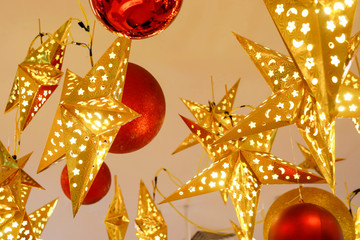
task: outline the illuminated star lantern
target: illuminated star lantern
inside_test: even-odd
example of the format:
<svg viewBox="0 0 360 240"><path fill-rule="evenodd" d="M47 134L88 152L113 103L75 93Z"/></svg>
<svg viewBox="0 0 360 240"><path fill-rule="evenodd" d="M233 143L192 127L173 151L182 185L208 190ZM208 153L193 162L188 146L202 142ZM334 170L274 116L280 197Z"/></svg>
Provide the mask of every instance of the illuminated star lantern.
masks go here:
<svg viewBox="0 0 360 240"><path fill-rule="evenodd" d="M354 52L350 52L358 47L357 37L350 38L356 6L355 1L346 1L342 2L336 1L275 1L267 0L265 3L289 51L291 58L285 56L263 47L239 36L237 38L260 71L270 86L274 90L274 94L250 114L225 136L221 141L238 138L259 132L292 124L296 124L315 159L316 164L333 191L335 191L335 158L334 154L335 148L335 116L337 116L336 99L343 78L346 74Z"/></svg>
<svg viewBox="0 0 360 240"><path fill-rule="evenodd" d="M18 226L20 227L17 239L31 240L32 239L40 239L43 231L47 223L50 216L51 216L58 201L58 199L55 199L37 210L30 214L25 213L22 223Z"/></svg>
<svg viewBox="0 0 360 240"><path fill-rule="evenodd" d="M20 113L20 130L23 131L46 101L52 94L58 85L59 80L62 75L61 69L67 41L71 24L71 20L68 20L50 37L35 50L32 51L28 54L23 62L19 64L15 79L13 85L5 111L8 112L16 107L19 107Z"/></svg>
<svg viewBox="0 0 360 240"><path fill-rule="evenodd" d="M299 166L305 169L313 169L318 173L321 175L321 172L320 172L318 167L315 162L314 157L312 156L310 151L304 146L298 143L299 144L297 144L305 159L302 163L299 164ZM342 161L346 159L340 158L336 158L335 161Z"/></svg>
<svg viewBox="0 0 360 240"><path fill-rule="evenodd" d="M115 194L109 208L105 219L105 223L109 239L112 240L124 240L129 222L129 218L127 212L124 201L121 191L120 186L117 185L117 180L115 175Z"/></svg>
<svg viewBox="0 0 360 240"><path fill-rule="evenodd" d="M242 149L242 140L235 144L239 146L234 148L234 141L224 142L218 144L214 144L218 138L216 135L207 131L203 128L187 119L183 118L191 131L197 136L197 140L201 142L203 147L211 154L211 152L221 152L227 157L215 162L180 188L174 193L167 197L162 203L168 202L221 190L228 192L232 200L243 233L248 239L252 239L255 224L257 208L262 184L280 184L319 183L323 182L323 178L313 174L299 167L274 156L269 153L256 150L256 145L251 149ZM271 134L269 138L264 137L262 142L256 142L258 146L267 142L271 145L272 141ZM243 140L246 146L246 142L253 140L248 137L249 139Z"/></svg>
<svg viewBox="0 0 360 240"><path fill-rule="evenodd" d="M38 169L39 172L45 169L66 155L70 189L74 217L77 212L98 172L111 145L121 126L139 116L138 114L123 104L121 102L131 40L124 38L117 38L115 41L91 69L83 79L71 72L67 70L62 95L43 154Z"/></svg>
<svg viewBox="0 0 360 240"><path fill-rule="evenodd" d="M17 160L13 158L3 144L0 141L0 213L0 239L39 239L48 219L51 215L57 201L55 200L29 215L26 213L25 206L30 192L33 187L44 189L22 169L25 165L31 155L31 153Z"/></svg>
<svg viewBox="0 0 360 240"><path fill-rule="evenodd" d="M209 105L203 105L189 100L181 99L186 106L190 111L196 119L198 124L203 127L207 129L211 130L215 133L222 133L226 129L233 127L232 124L236 117L235 115L231 115L231 111L233 110L233 106L240 79L234 85L225 95L218 104L209 101ZM194 134L191 133L180 145L173 153L174 154L197 144Z"/></svg>
<svg viewBox="0 0 360 240"><path fill-rule="evenodd" d="M27 162L30 157L32 153L28 154L23 157L16 160L12 157L6 148L0 140L0 185L5 189L3 193L8 198L12 198L14 202L19 210L23 210L32 187L43 189L43 187L39 184L30 176L23 170L23 168Z"/></svg>
<svg viewBox="0 0 360 240"><path fill-rule="evenodd" d="M137 216L135 220L136 225L138 230L136 234L138 240L167 240L167 226L160 211L158 209L146 187L142 180L140 183L139 198Z"/></svg>
<svg viewBox="0 0 360 240"><path fill-rule="evenodd" d="M294 61L298 67L302 76L311 92L320 106L327 119L331 119L336 116L335 99L346 67L348 63L348 51L351 34L356 8L356 1L344 1L330 0L309 1L283 0L279 1L269 0L265 0L265 4L283 39Z"/></svg>

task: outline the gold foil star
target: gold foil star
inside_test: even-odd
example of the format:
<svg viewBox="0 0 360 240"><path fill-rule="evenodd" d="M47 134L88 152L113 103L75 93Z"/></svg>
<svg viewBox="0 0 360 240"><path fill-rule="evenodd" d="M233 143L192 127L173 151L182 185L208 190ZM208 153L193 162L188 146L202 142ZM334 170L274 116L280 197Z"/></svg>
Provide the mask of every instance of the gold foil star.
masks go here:
<svg viewBox="0 0 360 240"><path fill-rule="evenodd" d="M181 99L183 102L193 115L197 121L199 125L207 129L211 130L215 133L222 133L224 130L232 127L232 118L231 111L233 110L233 106L240 79L238 80L229 91L227 91L224 97L220 100L218 104L209 101L209 105L203 105L189 100ZM174 154L197 144L195 136L191 133L180 145L173 153Z"/></svg>
<svg viewBox="0 0 360 240"><path fill-rule="evenodd" d="M47 223L50 216L51 216L58 201L58 199L55 199L37 210L30 214L25 213L22 223L21 223L17 239L24 240L40 239L42 233Z"/></svg>
<svg viewBox="0 0 360 240"><path fill-rule="evenodd" d="M27 162L30 157L32 153L28 154L23 157L16 160L12 157L1 141L0 142L0 186L5 187L9 190L6 196L13 199L19 209L23 210L25 206L31 188L34 187L42 189L44 188L39 184L30 176L23 170L23 168Z"/></svg>
<svg viewBox="0 0 360 240"><path fill-rule="evenodd" d="M25 165L31 155L31 153L17 160L13 158L3 144L0 141L0 213L0 239L39 239L48 219L51 215L57 201L55 200L31 214L29 215L26 213L25 206L32 187L43 188L22 169Z"/></svg>
<svg viewBox="0 0 360 240"><path fill-rule="evenodd" d="M74 216L77 212L106 156L113 141L121 126L132 120L140 115L121 103L121 102L131 40L124 38L117 38L98 61L91 69L83 79L71 72L67 70L60 102L52 126L38 170L42 171L66 155L73 212Z"/></svg>
<svg viewBox="0 0 360 240"><path fill-rule="evenodd" d="M138 230L136 234L138 240L167 240L167 226L160 211L158 209L146 187L142 180L140 183L139 198L137 216L135 220L136 225Z"/></svg>
<svg viewBox="0 0 360 240"><path fill-rule="evenodd" d="M335 183L334 174L334 164L335 160L334 153L334 130L335 120L328 120L325 114L318 111L320 106L310 92L306 84L299 75L299 71L292 60L278 53L237 35L239 41L247 52L264 77L271 88L275 91L273 95L266 100L232 129L224 135L220 141L235 139L260 132L285 126L295 123L313 155L320 170L332 189L334 190Z"/></svg>
<svg viewBox="0 0 360 240"><path fill-rule="evenodd" d="M23 131L35 115L54 91L57 88L59 80L62 75L61 69L68 36L71 24L71 20L68 20L50 37L35 50L31 51L23 62L19 64L14 82L5 111L8 112L18 106L20 111L20 130Z"/></svg>
<svg viewBox="0 0 360 240"><path fill-rule="evenodd" d="M265 4L282 38L288 49L291 56L299 70L309 89L320 106L327 119L331 119L336 116L335 99L346 67L348 63L348 51L352 28L356 10L356 1L321 0L317 1L312 1L282 0L278 1L272 0L264 0Z"/></svg>
<svg viewBox="0 0 360 240"><path fill-rule="evenodd" d="M253 234L260 191L262 184L307 183L318 183L323 182L323 178L306 171L299 167L274 156L267 152L262 152L262 145L267 143L271 146L273 139L271 136L272 131L263 134L262 142L258 141L252 149L242 149L242 143L254 140L249 137L240 141L223 142L219 144L214 144L218 137L188 119L184 118L183 119L191 131L196 135L197 139L207 151L209 155L222 153L224 158L213 163L213 164L165 199L162 203L168 202L221 190L225 190L231 197L243 233L249 238L246 239L252 239ZM260 146L259 150L256 150L256 146Z"/></svg>
<svg viewBox="0 0 360 240"><path fill-rule="evenodd" d="M299 144L297 144L303 155L305 159L303 162L299 164L299 166L305 169L314 169L317 173L321 175L321 173L318 167L315 162L314 158L309 150L304 146L298 143ZM340 158L336 158L335 161L342 161L346 159Z"/></svg>
<svg viewBox="0 0 360 240"><path fill-rule="evenodd" d="M359 36L350 37L356 6L355 1L323 1L311 2L266 0L265 3L289 51L291 59L237 35L237 38L262 74L274 92L272 96L251 113L223 138L223 141L237 138L262 131L293 124L297 125L313 156L320 171L334 192L335 190L335 158L334 154L335 148L335 118L338 114L336 106L336 101L343 78L347 73L350 64L359 43Z"/></svg>
<svg viewBox="0 0 360 240"><path fill-rule="evenodd" d="M109 239L112 240L124 240L128 226L129 222L129 219L125 205L125 203L122 195L121 190L119 185L117 185L117 179L115 175L115 194L112 201L110 205L105 219L105 223Z"/></svg>

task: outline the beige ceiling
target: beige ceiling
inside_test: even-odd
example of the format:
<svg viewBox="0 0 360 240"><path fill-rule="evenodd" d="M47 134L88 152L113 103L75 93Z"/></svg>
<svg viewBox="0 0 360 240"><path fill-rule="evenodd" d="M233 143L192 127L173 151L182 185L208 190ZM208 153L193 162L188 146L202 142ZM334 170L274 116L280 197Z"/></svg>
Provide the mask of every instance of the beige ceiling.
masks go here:
<svg viewBox="0 0 360 240"><path fill-rule="evenodd" d="M235 105L250 104L256 106L269 96L270 90L265 83L232 34L234 32L286 54L285 48L262 1L238 0L184 0L183 6L179 15L168 29L157 36L147 39L133 41L130 57L130 61L143 66L155 76L162 87L166 98L167 110L164 124L158 136L146 147L136 152L122 155L109 154L106 159L113 175L117 174L131 221L126 238L128 240L136 239L133 219L136 217L139 182L142 178L150 191L155 172L160 168L165 168L185 182L195 175L202 152L200 145L172 156L171 153L188 133L188 129L177 114L192 116L178 98L180 97L206 104L212 97L210 80L212 75L214 80L215 100L220 100L225 92L225 83L229 88L239 77L241 80ZM114 191L113 185L107 196L96 204L82 207L75 219L72 218L71 203L63 194L60 185L60 174L65 162L60 163L37 175L36 171L60 96L58 89L22 134L21 155L35 151L25 169L46 188L46 191L32 190L27 208L29 213L58 196L60 200L42 235L44 240L83 239L107 239L106 231L103 221ZM43 32L52 32L70 17L83 18L76 0L35 0L3 1L0 19L0 57L1 86L0 91L0 107L4 109L13 80L17 66L25 56L29 44L38 31L38 18L40 18ZM346 196L344 182L351 191L360 187L359 171L360 167L360 137L356 132L350 120L337 120L336 132L337 156L348 159L337 164L337 195L343 200ZM237 220L230 203L225 207L218 193L214 193L176 202L176 207L185 214L185 208L189 218L200 225L214 230L231 227L228 219ZM289 161L300 163L303 159L295 143L303 141L294 127L288 127L279 130L273 149L274 154ZM170 240L186 240L198 230L186 223L168 204L159 206L168 225ZM82 77L90 68L87 50L76 46L69 46L65 55L64 68L69 68ZM263 186L260 198L258 220L262 220L261 209L266 210L276 197L297 186ZM94 44L94 55L95 61L116 37L97 23ZM15 112L0 116L0 140L12 148ZM165 175L161 174L159 178L159 187L167 195L177 189ZM87 36L74 24L72 31L77 41L88 41ZM87 1L81 0L92 24L94 19ZM255 231L255 239L262 239L262 224L258 224ZM358 7L354 30L360 30L360 11ZM327 190L327 185L317 185ZM157 194L157 201L162 198Z"/></svg>

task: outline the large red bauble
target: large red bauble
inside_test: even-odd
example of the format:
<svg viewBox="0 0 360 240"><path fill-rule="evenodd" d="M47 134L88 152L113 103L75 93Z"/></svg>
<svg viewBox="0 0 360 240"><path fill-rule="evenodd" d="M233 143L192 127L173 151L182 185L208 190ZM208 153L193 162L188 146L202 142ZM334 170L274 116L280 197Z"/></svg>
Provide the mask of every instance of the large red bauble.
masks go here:
<svg viewBox="0 0 360 240"><path fill-rule="evenodd" d="M155 35L164 30L174 19L177 15L182 4L182 0L90 0L91 7L95 15L107 29L117 34L131 38L138 39L144 38Z"/></svg>
<svg viewBox="0 0 360 240"><path fill-rule="evenodd" d="M278 215L272 224L269 231L269 240L339 240L343 240L343 235L339 224L333 215L325 209L317 205L309 203L301 203L299 204L293 205L287 208Z"/></svg>
<svg viewBox="0 0 360 240"><path fill-rule="evenodd" d="M107 165L106 165L104 161L103 163L98 172L98 173L95 178L82 204L86 205L95 203L102 199L107 193L108 192L111 185L111 174L109 169ZM61 174L61 186L64 193L69 199L71 199L69 183L68 172L68 171L66 164Z"/></svg>
<svg viewBox="0 0 360 240"><path fill-rule="evenodd" d="M127 153L135 151L147 145L158 133L164 121L166 105L164 95L159 84L153 76L145 69L133 63L129 63L125 80L124 89L122 99L122 103L129 107L141 115L141 116L122 126L113 143L109 151L111 153Z"/></svg>

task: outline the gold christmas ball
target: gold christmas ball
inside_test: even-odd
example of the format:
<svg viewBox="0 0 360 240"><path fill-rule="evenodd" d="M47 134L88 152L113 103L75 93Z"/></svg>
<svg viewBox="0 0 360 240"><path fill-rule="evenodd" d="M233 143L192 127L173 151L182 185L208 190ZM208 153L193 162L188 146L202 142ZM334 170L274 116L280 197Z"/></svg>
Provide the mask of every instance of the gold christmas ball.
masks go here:
<svg viewBox="0 0 360 240"><path fill-rule="evenodd" d="M311 203L323 207L333 215L339 223L343 233L344 240L355 240L355 228L354 224L353 219L348 209L345 205L341 200L331 193L322 189L310 187L302 187L301 192L302 198L305 203ZM299 203L300 199L299 193L299 189L297 188L282 195L277 199L274 202L270 207L268 211L264 221L263 232L264 239L268 240L268 236L270 227L276 216L286 208L292 205Z"/></svg>

